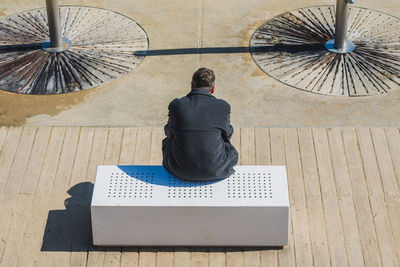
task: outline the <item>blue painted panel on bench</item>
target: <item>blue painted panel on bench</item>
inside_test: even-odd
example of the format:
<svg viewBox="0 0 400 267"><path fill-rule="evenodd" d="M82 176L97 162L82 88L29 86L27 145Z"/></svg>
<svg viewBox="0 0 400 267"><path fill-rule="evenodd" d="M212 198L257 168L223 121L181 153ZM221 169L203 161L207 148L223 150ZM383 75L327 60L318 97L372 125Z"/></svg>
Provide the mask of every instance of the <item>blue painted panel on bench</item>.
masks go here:
<svg viewBox="0 0 400 267"><path fill-rule="evenodd" d="M177 178L167 172L163 166L157 165L118 165L118 168L122 171L127 175L131 177L142 181L147 183L171 187L192 187L208 185L216 183L222 180L209 181L205 182L197 182L185 181Z"/></svg>

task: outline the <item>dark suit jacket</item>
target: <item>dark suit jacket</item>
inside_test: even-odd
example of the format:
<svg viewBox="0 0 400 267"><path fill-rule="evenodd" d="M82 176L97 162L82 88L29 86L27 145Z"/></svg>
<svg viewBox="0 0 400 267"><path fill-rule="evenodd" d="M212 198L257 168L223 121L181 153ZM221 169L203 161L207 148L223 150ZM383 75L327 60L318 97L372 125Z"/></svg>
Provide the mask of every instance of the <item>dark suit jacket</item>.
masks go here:
<svg viewBox="0 0 400 267"><path fill-rule="evenodd" d="M205 181L225 178L234 173L233 166L238 162L238 154L236 150L229 141L233 133L233 128L230 124L230 105L224 100L215 98L206 89L198 88L192 90L187 96L175 99L169 104L169 116L168 123L164 128L167 137L163 140L162 146L163 154L163 166L172 174L177 177L185 180L198 181Z"/></svg>

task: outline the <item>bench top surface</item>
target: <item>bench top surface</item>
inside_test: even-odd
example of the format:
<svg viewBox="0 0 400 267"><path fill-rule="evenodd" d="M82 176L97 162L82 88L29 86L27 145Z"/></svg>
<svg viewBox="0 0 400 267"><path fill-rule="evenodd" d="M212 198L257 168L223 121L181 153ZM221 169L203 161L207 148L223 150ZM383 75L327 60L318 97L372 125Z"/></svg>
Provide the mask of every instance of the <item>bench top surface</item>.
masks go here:
<svg viewBox="0 0 400 267"><path fill-rule="evenodd" d="M230 206L234 207L243 206L275 206L280 207L289 205L287 179L285 166L234 166L235 173L226 179L209 182L189 182L178 179L171 175L161 166L147 166L103 165L98 167L91 206L205 206Z"/></svg>

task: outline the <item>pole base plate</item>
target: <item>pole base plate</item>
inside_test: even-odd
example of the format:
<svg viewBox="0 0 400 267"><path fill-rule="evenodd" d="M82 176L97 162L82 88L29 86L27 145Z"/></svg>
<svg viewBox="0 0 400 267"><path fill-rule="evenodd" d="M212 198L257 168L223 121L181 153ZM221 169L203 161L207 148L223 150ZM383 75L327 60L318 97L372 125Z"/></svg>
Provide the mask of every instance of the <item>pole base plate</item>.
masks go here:
<svg viewBox="0 0 400 267"><path fill-rule="evenodd" d="M355 50L356 47L354 43L348 40L346 40L344 47L340 49L335 48L335 40L333 39L328 41L325 44L326 49L327 49L332 52L340 54L344 54L349 53Z"/></svg>
<svg viewBox="0 0 400 267"><path fill-rule="evenodd" d="M62 37L62 46L58 47L51 47L51 43L50 39L42 43L42 48L47 52L53 52L51 53L57 52L61 52L67 50L71 47L71 41L68 39L64 37Z"/></svg>

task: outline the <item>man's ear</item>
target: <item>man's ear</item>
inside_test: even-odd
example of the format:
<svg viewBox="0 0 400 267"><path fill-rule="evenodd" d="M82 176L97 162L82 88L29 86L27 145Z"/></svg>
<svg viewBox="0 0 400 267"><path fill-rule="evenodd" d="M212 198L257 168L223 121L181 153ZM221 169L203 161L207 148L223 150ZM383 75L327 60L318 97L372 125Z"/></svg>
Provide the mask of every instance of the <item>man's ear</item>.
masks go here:
<svg viewBox="0 0 400 267"><path fill-rule="evenodd" d="M191 83L191 89L194 89L194 84L192 80Z"/></svg>
<svg viewBox="0 0 400 267"><path fill-rule="evenodd" d="M210 92L212 95L214 93L215 89L215 84L214 84L211 89Z"/></svg>

